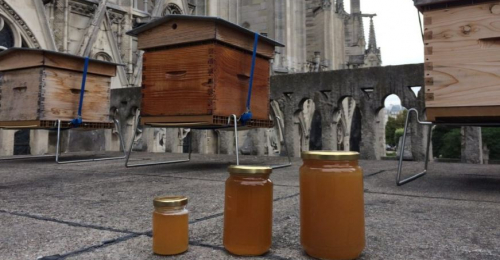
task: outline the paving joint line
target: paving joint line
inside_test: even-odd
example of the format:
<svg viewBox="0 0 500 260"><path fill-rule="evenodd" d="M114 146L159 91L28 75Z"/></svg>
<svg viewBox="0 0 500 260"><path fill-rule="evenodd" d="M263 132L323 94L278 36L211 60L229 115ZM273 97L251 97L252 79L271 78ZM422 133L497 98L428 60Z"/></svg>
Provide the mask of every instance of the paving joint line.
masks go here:
<svg viewBox="0 0 500 260"><path fill-rule="evenodd" d="M139 233L135 234L131 234L102 242L101 244L95 245L77 250L75 251L63 254L62 255L58 254L50 256L46 256L41 258L38 258L38 260L60 260L79 255L85 253L95 251L95 250L103 248L122 242L144 235L145 234Z"/></svg>
<svg viewBox="0 0 500 260"><path fill-rule="evenodd" d="M369 177L371 177L377 175L381 173L383 173L387 171L390 171L388 170L381 170L379 171L365 175L364 174L363 179L365 179Z"/></svg>
<svg viewBox="0 0 500 260"><path fill-rule="evenodd" d="M365 193L373 194L386 195L398 196L407 197L418 198L437 199L444 200L459 201L472 202L489 203L496 204L500 204L500 201L477 200L472 200L456 198L443 197L429 196L423 196L410 194L392 193L384 192L380 192L365 190Z"/></svg>
<svg viewBox="0 0 500 260"><path fill-rule="evenodd" d="M220 246L208 244L203 243L195 241L191 241L190 240L189 245L196 246L213 249L215 250L227 252L225 248ZM260 256L255 256L264 259L269 259L286 260L290 260L290 258L280 257L282 256L276 255L275 255L271 252ZM228 252L230 255L234 256L234 255Z"/></svg>
<svg viewBox="0 0 500 260"><path fill-rule="evenodd" d="M139 232L135 232L127 230L124 230L106 227L96 225L84 224L68 221L60 220L53 218L38 216L33 215L24 213L15 212L11 212L3 210L0 210L0 213L10 214L11 215L29 218L37 220L56 223L60 224L64 224L69 226L76 227L86 228L104 231L108 231L112 232L130 234L136 234L140 235L143 233Z"/></svg>
<svg viewBox="0 0 500 260"><path fill-rule="evenodd" d="M61 255L55 255L43 257L37 260L60 260L64 259L68 257L74 256L89 252L112 245L116 244L141 236L145 236L152 237L152 230L138 233L136 232L126 232L122 231L121 233L128 233L128 235L114 239L106 241L102 243ZM223 216L223 211L222 213L218 213L188 222L190 224L198 223L206 220L215 218ZM276 255L270 255L264 258L269 259L288 260L288 258L284 258ZM299 193L279 198L272 200L277 201L283 200L294 197L299 195ZM0 212L16 215L20 215L22 216L27 214L13 213L2 210ZM213 246L210 245L198 243L196 246L206 245L206 247L213 247L213 249L218 249ZM56 220L53 222L68 224L68 223L62 221ZM38 219L39 217L29 215L25 216ZM77 224L79 227L83 225L77 223L69 222L71 224ZM198 242L190 242L190 244L194 245ZM103 230L109 230L107 229L100 229Z"/></svg>
<svg viewBox="0 0 500 260"><path fill-rule="evenodd" d="M222 180L218 180L201 178L185 177L181 176L169 175L165 175L147 174L130 174L133 176L140 176L157 177L167 177L181 179L197 180L204 181L220 182L222 183L226 181Z"/></svg>

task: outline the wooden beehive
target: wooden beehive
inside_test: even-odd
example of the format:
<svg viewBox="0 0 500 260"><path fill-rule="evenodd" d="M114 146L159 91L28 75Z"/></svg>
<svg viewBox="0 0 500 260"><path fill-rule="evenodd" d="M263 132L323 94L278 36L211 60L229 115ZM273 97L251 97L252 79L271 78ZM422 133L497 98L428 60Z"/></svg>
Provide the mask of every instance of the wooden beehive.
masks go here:
<svg viewBox="0 0 500 260"><path fill-rule="evenodd" d="M239 116L246 111L246 102L249 84L252 54L254 42L254 33L237 25L215 17L169 15L142 26L127 33L138 37L138 48L145 51L143 62L143 69L141 117L141 124L183 126L206 126L227 125L227 117L233 114ZM272 126L269 116L269 94L270 60L273 56L275 47L283 45L260 35L258 45L251 103L251 110L253 114L252 125L262 127Z"/></svg>
<svg viewBox="0 0 500 260"><path fill-rule="evenodd" d="M0 52L0 127L16 127L49 128L54 126L54 122L61 120L67 126L69 121L77 117L84 64L84 58L77 56L43 50L31 49L13 48L6 51ZM86 126L92 126L96 128L106 127L110 126L110 87L111 79L116 73L116 64L94 60L90 60L88 70L82 113L82 119Z"/></svg>
<svg viewBox="0 0 500 260"><path fill-rule="evenodd" d="M434 122L473 123L484 122L499 122L500 118L500 1L488 1L414 0L416 6L424 13L425 73L425 96L427 119Z"/></svg>

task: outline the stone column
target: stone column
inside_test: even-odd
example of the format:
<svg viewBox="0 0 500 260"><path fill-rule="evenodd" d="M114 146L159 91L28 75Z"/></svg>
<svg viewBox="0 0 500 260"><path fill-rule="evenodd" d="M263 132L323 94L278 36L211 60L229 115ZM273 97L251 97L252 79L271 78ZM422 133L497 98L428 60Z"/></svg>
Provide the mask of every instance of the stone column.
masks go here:
<svg viewBox="0 0 500 260"><path fill-rule="evenodd" d="M48 152L51 154L55 154L56 150L57 140L57 131L50 131L48 134ZM69 146L68 148L69 142L69 131L61 131L60 140L60 149L61 153L63 153L68 152Z"/></svg>
<svg viewBox="0 0 500 260"><path fill-rule="evenodd" d="M108 151L120 151L122 150L120 142L120 138L116 130L117 129L108 129L104 131L105 137L105 150ZM125 143L125 151L128 147ZM126 141L124 137L124 142L128 141L127 140Z"/></svg>
<svg viewBox="0 0 500 260"><path fill-rule="evenodd" d="M217 140L218 138L216 134L213 130L202 130L202 141L200 144L200 149L199 153L204 154L216 154L217 152Z"/></svg>
<svg viewBox="0 0 500 260"><path fill-rule="evenodd" d="M234 132L230 131L219 131L219 153L222 154L234 155L235 154L234 139Z"/></svg>
<svg viewBox="0 0 500 260"><path fill-rule="evenodd" d="M322 124L322 149L325 150L337 150L337 125L330 120L330 121L325 121L328 119L324 118L323 117Z"/></svg>
<svg viewBox="0 0 500 260"><path fill-rule="evenodd" d="M253 129L249 131L245 138L242 139L242 150L245 150L245 154L250 154L254 155L263 156L267 155L267 138L265 134L266 130L264 129Z"/></svg>
<svg viewBox="0 0 500 260"><path fill-rule="evenodd" d="M480 127L462 127L461 131L462 135L461 156L461 161L464 163L479 164L483 164L482 148L483 150L482 143L482 136Z"/></svg>
<svg viewBox="0 0 500 260"><path fill-rule="evenodd" d="M0 129L0 156L6 156L13 155L14 149L14 135L16 131L14 130L4 130Z"/></svg>
<svg viewBox="0 0 500 260"><path fill-rule="evenodd" d="M165 141L165 150L166 152L175 153L183 153L183 138L182 134L184 130L183 129L171 128L167 128L165 134L164 143ZM188 141L187 139L184 140ZM184 137L187 138L189 137Z"/></svg>
<svg viewBox="0 0 500 260"><path fill-rule="evenodd" d="M378 113L367 104L360 104L359 108L362 116L361 121L361 131L360 154L360 158L368 160L376 160L380 159L380 156L377 142L379 133L377 125L377 121Z"/></svg>
<svg viewBox="0 0 500 260"><path fill-rule="evenodd" d="M48 153L49 143L49 131L45 130L30 130L30 154L33 155L41 155L46 154Z"/></svg>
<svg viewBox="0 0 500 260"><path fill-rule="evenodd" d="M299 102L295 102L290 93L287 98L279 101L280 106L280 110L283 112L284 116L283 121L284 119L284 139L288 141L289 147L289 152L291 157L300 157L300 148L298 151L296 147L300 147L300 140L296 137L299 136L295 134L296 128L294 121L294 114L297 107L296 104Z"/></svg>

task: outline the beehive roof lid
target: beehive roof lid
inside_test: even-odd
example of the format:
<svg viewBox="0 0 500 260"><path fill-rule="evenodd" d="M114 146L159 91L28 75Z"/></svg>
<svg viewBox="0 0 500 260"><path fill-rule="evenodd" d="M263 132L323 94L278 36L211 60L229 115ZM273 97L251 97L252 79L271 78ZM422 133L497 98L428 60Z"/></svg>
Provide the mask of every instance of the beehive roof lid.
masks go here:
<svg viewBox="0 0 500 260"><path fill-rule="evenodd" d="M449 7L460 6L475 4L477 4L485 2L491 2L496 0L412 0L414 1L414 5L420 10L431 9L437 9Z"/></svg>
<svg viewBox="0 0 500 260"><path fill-rule="evenodd" d="M252 31L238 25L230 22L218 17L208 16L179 15L166 15L166 16L159 18L137 28L127 32L127 35L133 36L137 36L142 33L172 20L194 20L202 22L214 22L237 30L243 33L253 36L256 33ZM259 39L274 46L285 47L283 44L273 40L265 36L261 35Z"/></svg>
<svg viewBox="0 0 500 260"><path fill-rule="evenodd" d="M7 50L0 52L0 72L37 67L47 67L73 71L81 73L84 67L85 59L84 57L63 53L41 49L19 48L10 48ZM94 59L90 59L89 62L88 73L93 74L112 77L116 76L117 66L122 66L120 64Z"/></svg>
<svg viewBox="0 0 500 260"><path fill-rule="evenodd" d="M59 55L83 60L85 59L85 57L54 51L42 49L23 48L15 47L14 47L0 52L0 59L5 56L16 53L17 52L30 52L47 53ZM90 59L91 62L117 66L126 66L123 64L115 63L111 62L94 59Z"/></svg>

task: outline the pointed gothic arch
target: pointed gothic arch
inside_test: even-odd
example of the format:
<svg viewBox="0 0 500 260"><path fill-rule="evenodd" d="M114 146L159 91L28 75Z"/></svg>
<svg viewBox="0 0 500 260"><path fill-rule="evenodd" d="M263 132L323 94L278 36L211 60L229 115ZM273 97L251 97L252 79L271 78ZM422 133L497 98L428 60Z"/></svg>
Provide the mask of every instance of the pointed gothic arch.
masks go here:
<svg viewBox="0 0 500 260"><path fill-rule="evenodd" d="M176 4L172 3L169 3L164 9L162 13L162 16L173 14L183 14L183 10Z"/></svg>
<svg viewBox="0 0 500 260"><path fill-rule="evenodd" d="M3 29L2 31L9 30L9 34L11 31L13 42L12 46L3 46L8 48L13 47L21 47L36 48L40 48L40 43L36 38L34 34L27 24L15 10L4 0L0 0L0 18Z"/></svg>

